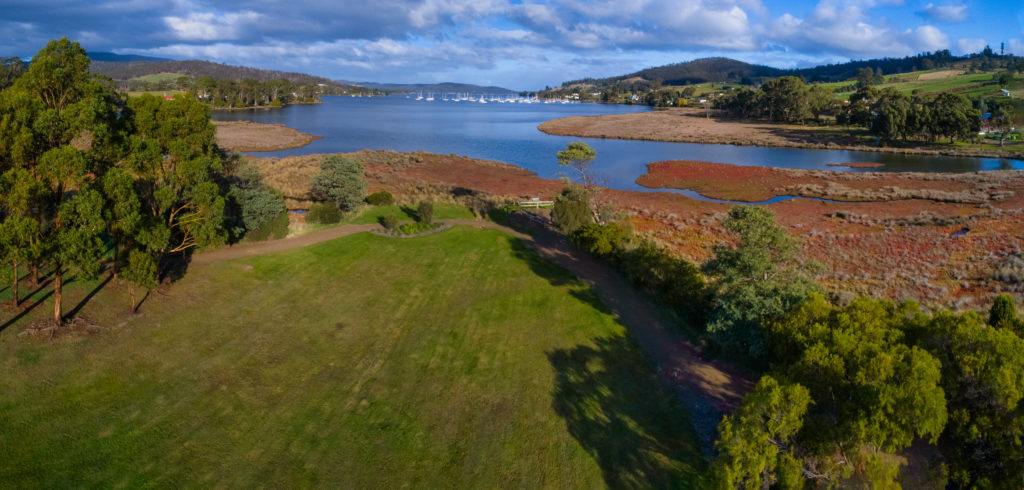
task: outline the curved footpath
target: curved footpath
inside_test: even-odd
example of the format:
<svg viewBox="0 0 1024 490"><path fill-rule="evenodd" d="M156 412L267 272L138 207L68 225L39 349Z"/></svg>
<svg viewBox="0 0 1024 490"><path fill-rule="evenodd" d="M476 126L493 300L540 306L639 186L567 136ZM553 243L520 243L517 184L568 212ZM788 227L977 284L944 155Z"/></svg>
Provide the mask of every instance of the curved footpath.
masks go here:
<svg viewBox="0 0 1024 490"><path fill-rule="evenodd" d="M754 382L751 376L722 363L703 359L696 348L677 332L673 323L649 297L635 288L615 269L569 246L561 235L547 227L531 224L535 231L533 236L490 221L466 219L443 220L447 224L502 231L517 238L544 258L566 268L591 288L612 311L655 365L663 380L675 388L686 406L706 453L710 453L718 423L724 413L729 413L738 406L743 396L753 388ZM345 225L280 240L239 245L193 255L191 264L200 265L299 248L357 233L380 229L378 224Z"/></svg>

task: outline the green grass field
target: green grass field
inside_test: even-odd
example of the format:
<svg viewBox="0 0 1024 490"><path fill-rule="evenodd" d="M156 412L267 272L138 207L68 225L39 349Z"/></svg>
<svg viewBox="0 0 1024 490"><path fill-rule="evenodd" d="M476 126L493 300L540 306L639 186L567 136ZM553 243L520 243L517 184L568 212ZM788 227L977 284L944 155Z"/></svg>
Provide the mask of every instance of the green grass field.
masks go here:
<svg viewBox="0 0 1024 490"><path fill-rule="evenodd" d="M356 224L370 224L377 223L380 218L387 215L394 214L400 221L405 220L413 220L415 215L417 204L400 205L377 206L368 206L358 215L347 221ZM457 204L439 202L434 204L434 220L453 219L473 219L475 216L472 211L465 207Z"/></svg>
<svg viewBox="0 0 1024 490"><path fill-rule="evenodd" d="M916 90L924 94L933 94L952 90L967 96L990 95L996 95L999 89L998 85L987 83L992 81L994 73L961 74L943 78L921 80L917 77L936 71L933 70L885 76L885 82L874 87L881 89L893 87L906 95L910 95ZM854 80L849 80L838 82L824 83L818 84L831 90L856 84ZM853 91L836 93L837 98L848 99Z"/></svg>
<svg viewBox="0 0 1024 490"><path fill-rule="evenodd" d="M704 466L684 409L664 387L625 333L587 287L504 233L457 227L442 233L403 241L363 233L301 249L195 268L164 293L150 295L137 316L126 315L126 292L111 282L94 294L79 313L108 328L93 335L70 335L51 341L15 336L26 321L46 314L46 303L0 334L0 481L4 487L45 488L84 487L460 488L555 487L690 487ZM67 302L73 308L96 284L70 285Z"/></svg>

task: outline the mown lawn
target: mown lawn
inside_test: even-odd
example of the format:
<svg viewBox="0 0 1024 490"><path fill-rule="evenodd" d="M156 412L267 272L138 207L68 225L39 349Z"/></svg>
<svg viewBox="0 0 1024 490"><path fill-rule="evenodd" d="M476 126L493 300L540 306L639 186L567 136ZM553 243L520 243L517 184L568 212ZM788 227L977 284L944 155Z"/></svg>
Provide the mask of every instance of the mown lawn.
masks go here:
<svg viewBox="0 0 1024 490"><path fill-rule="evenodd" d="M92 335L68 335L51 341L15 336L26 321L46 314L46 303L0 334L0 486L30 488L99 487L366 488L646 487L691 486L704 465L685 411L663 387L625 333L592 293L574 278L501 232L456 228L435 235L402 241L362 233L298 250L195 268L169 290L149 296L138 316L127 316L125 291L112 283L98 291L80 312L108 329ZM67 303L73 307L98 282L72 286Z"/></svg>

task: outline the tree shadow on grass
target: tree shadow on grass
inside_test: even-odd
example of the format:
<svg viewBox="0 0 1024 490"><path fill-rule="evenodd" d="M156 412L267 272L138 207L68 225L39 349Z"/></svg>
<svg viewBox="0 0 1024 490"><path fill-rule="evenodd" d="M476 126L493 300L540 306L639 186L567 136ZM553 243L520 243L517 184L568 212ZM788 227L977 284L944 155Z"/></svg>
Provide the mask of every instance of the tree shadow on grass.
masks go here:
<svg viewBox="0 0 1024 490"><path fill-rule="evenodd" d="M611 488L693 488L699 485L699 477L706 464L700 451L697 435L692 427L685 408L671 389L661 382L634 343L628 337L598 338L594 346L581 345L548 353L548 358L555 371L554 409L566 422L569 432L595 460L601 468L605 482Z"/></svg>
<svg viewBox="0 0 1024 490"><path fill-rule="evenodd" d="M600 300L598 296L587 286L566 269L542 257L534 250L526 245L522 240L515 238L510 238L510 244L514 257L524 262L536 275L545 279L553 286L571 286L569 294L599 311L606 314L613 314L612 310Z"/></svg>
<svg viewBox="0 0 1024 490"><path fill-rule="evenodd" d="M112 278L112 274L105 274L106 277L94 288L72 309L67 312L64 316L64 318L74 318L94 296L110 282Z"/></svg>
<svg viewBox="0 0 1024 490"><path fill-rule="evenodd" d="M25 305L29 300L24 298L22 305L24 305L19 313L14 317L1 324L0 325L0 332L4 331L9 327L15 324L35 309L53 295L53 291L51 290L42 296L34 300L31 305ZM42 286L40 288L41 291Z"/></svg>

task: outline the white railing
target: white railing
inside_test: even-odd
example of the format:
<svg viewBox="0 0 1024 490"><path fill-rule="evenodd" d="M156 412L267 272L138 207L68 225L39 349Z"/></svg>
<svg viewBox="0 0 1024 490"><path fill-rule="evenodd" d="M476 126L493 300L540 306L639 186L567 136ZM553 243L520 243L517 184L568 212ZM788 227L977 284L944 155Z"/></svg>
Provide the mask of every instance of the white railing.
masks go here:
<svg viewBox="0 0 1024 490"><path fill-rule="evenodd" d="M536 200L538 201L524 201L519 203L521 208L540 208L552 206L554 205L554 201L542 201Z"/></svg>

